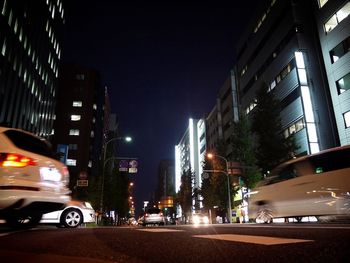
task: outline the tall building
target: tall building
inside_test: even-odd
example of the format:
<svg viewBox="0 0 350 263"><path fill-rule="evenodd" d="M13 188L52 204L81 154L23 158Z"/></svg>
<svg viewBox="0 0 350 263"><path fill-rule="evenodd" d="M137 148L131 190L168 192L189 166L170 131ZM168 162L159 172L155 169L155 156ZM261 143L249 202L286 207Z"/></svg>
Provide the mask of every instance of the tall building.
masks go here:
<svg viewBox="0 0 350 263"><path fill-rule="evenodd" d="M280 114L284 137L293 136L300 147L297 154L301 155L314 153L338 145L338 137L335 125L332 103L321 54L317 26L313 15L318 7L316 1L289 0L274 0L270 1L263 1L256 17L247 28L238 45L236 69L241 109L249 116L256 105L256 92L264 83L268 85L269 92L273 91L277 99L281 101L282 108Z"/></svg>
<svg viewBox="0 0 350 263"><path fill-rule="evenodd" d="M337 130L339 135L340 144L345 145L350 144L350 57L350 2L346 0L318 0L319 5L315 12L319 37L322 51L322 55L329 87L329 91L331 95L332 101L328 106L333 108L335 117Z"/></svg>
<svg viewBox="0 0 350 263"><path fill-rule="evenodd" d="M175 193L175 165L174 160L161 160L158 169L158 184L156 194L157 195L156 199L159 200L163 199L168 196L173 196Z"/></svg>
<svg viewBox="0 0 350 263"><path fill-rule="evenodd" d="M195 175L192 182L192 189L198 189L201 187L203 170L202 167L202 162L204 161L204 157L206 148L206 127L204 119L194 119L190 118L188 128L187 128L178 145L175 146L175 191L178 192L180 188L181 182L181 176L183 172L190 171ZM196 206L195 201L198 200L193 199L193 205ZM201 207L200 203L198 207Z"/></svg>
<svg viewBox="0 0 350 263"><path fill-rule="evenodd" d="M103 136L103 119L104 114L105 90L101 85L99 73L95 70L75 65L64 65L61 69L61 74L57 98L56 117L54 128L55 135L54 136L53 144L59 148L66 146L67 152L66 164L69 169L71 177L70 182L70 187L73 191L73 195L78 195L86 189L86 186L79 184L78 180L89 180L93 176L98 176L102 148Z"/></svg>
<svg viewBox="0 0 350 263"><path fill-rule="evenodd" d="M62 29L64 24L64 12L62 0L31 1L21 0L0 0L1 13L0 18L0 47L1 51L0 58L0 123L10 126L23 129L44 137L49 138L52 133L52 129L55 112L55 101L57 90L59 71L59 65L61 54Z"/></svg>

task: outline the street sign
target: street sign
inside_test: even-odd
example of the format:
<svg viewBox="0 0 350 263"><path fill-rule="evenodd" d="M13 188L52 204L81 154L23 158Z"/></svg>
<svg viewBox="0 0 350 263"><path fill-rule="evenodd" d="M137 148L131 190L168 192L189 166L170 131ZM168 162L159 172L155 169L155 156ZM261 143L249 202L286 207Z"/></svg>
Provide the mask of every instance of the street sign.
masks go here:
<svg viewBox="0 0 350 263"><path fill-rule="evenodd" d="M77 186L80 187L87 187L88 185L88 180L77 180Z"/></svg>

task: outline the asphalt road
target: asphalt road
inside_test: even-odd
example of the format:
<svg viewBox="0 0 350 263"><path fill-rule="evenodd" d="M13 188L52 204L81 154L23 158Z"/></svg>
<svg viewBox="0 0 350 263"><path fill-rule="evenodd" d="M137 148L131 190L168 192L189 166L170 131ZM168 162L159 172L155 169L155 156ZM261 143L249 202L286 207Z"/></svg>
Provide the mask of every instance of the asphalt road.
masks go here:
<svg viewBox="0 0 350 263"><path fill-rule="evenodd" d="M268 225L236 224L230 225L226 224L195 227L191 226L133 227L106 227L67 229L59 229L49 226L41 226L35 229L24 231L10 231L2 226L0 230L0 259L1 263L14 262L39 263L43 262L76 263L84 262L88 263L97 262L160 262L164 263L205 262L313 262L350 262L350 224L317 224L303 223L301 224L274 224Z"/></svg>

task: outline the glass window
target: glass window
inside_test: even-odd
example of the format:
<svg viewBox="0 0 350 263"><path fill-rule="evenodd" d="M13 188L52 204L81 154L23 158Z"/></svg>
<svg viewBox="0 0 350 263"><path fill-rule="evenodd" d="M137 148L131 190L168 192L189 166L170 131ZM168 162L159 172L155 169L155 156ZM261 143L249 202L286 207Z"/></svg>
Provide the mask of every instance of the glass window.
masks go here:
<svg viewBox="0 0 350 263"><path fill-rule="evenodd" d="M322 8L328 1L329 0L318 0L319 8Z"/></svg>
<svg viewBox="0 0 350 263"><path fill-rule="evenodd" d="M66 161L66 165L69 166L76 166L76 160L74 159L67 159Z"/></svg>
<svg viewBox="0 0 350 263"><path fill-rule="evenodd" d="M71 121L77 121L81 120L81 115L71 115Z"/></svg>
<svg viewBox="0 0 350 263"><path fill-rule="evenodd" d="M82 107L82 101L73 101L73 107Z"/></svg>
<svg viewBox="0 0 350 263"><path fill-rule="evenodd" d="M4 57L6 54L6 39L4 39L3 45L2 48L1 53Z"/></svg>
<svg viewBox="0 0 350 263"><path fill-rule="evenodd" d="M336 62L337 60L347 53L350 49L350 37L348 37L340 43L334 48L330 51L330 55L332 63Z"/></svg>
<svg viewBox="0 0 350 263"><path fill-rule="evenodd" d="M4 14L5 16L6 12L7 1L5 0L3 4L2 13L3 16Z"/></svg>
<svg viewBox="0 0 350 263"><path fill-rule="evenodd" d="M349 111L345 113L344 112L343 116L345 124L345 127L348 128L350 127L350 111Z"/></svg>
<svg viewBox="0 0 350 263"><path fill-rule="evenodd" d="M80 129L70 129L69 131L69 135L75 136L79 136L80 131L78 130Z"/></svg>
<svg viewBox="0 0 350 263"><path fill-rule="evenodd" d="M349 88L350 90L350 73L349 73L342 78L337 81L336 82L336 83L338 94L340 94L348 90Z"/></svg>
<svg viewBox="0 0 350 263"><path fill-rule="evenodd" d="M325 29L326 33L330 32L331 31L343 20L350 14L350 2L347 3L329 19L325 24Z"/></svg>
<svg viewBox="0 0 350 263"><path fill-rule="evenodd" d="M337 26L337 22L336 15L333 15L325 24L325 29L326 33L327 33L331 31Z"/></svg>

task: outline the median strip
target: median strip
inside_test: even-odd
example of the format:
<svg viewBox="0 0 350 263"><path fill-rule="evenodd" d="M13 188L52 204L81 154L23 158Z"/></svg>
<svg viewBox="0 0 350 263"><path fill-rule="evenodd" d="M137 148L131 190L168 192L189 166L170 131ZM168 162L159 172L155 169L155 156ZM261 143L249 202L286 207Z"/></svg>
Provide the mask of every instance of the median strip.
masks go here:
<svg viewBox="0 0 350 263"><path fill-rule="evenodd" d="M293 244L294 243L313 242L313 240L295 239L274 237L262 236L242 235L228 234L224 234L220 235L196 235L192 237L220 240L238 242L251 243L255 244L268 245Z"/></svg>

